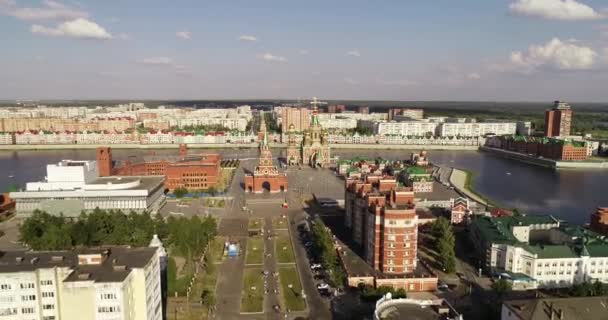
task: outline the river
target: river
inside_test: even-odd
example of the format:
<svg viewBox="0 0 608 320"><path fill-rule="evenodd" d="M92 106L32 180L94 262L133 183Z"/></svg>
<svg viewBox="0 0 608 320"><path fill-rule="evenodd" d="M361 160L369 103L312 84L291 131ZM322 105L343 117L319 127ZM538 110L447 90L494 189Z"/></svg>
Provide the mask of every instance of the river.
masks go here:
<svg viewBox="0 0 608 320"><path fill-rule="evenodd" d="M549 214L574 224L588 223L590 214L599 206L608 206L608 170L592 169L581 169L555 170L526 164L502 158L488 153L472 151L433 151L429 153L431 162L444 166L451 166L475 172L473 187L479 192L505 207L518 209L531 214ZM11 185L23 186L26 182L43 179L45 174L45 165L64 159L82 160L95 158L94 150L49 150L45 151L0 151L0 191L4 191ZM407 159L412 151L402 150L335 150L334 154L344 159L356 156L376 157L381 156L388 159ZM257 156L257 149L220 149L218 150L207 150L203 152L218 152L229 158L251 158ZM148 150L113 150L113 159L126 159L129 155L150 153ZM174 150L157 150L156 154L173 154L178 151Z"/></svg>

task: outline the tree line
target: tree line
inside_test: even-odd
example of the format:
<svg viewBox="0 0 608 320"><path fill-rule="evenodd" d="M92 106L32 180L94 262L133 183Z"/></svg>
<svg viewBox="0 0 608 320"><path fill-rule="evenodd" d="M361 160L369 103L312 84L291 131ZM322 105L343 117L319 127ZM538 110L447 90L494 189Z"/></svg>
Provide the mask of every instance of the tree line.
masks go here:
<svg viewBox="0 0 608 320"><path fill-rule="evenodd" d="M435 220L431 226L431 233L434 238L434 247L439 256L439 262L444 272L449 273L454 273L456 268L455 247L455 237L449 222L446 218L440 217Z"/></svg>
<svg viewBox="0 0 608 320"><path fill-rule="evenodd" d="M32 216L26 219L19 228L20 234L20 241L33 250L66 250L82 246L123 245L138 247L147 246L155 233L164 242L165 246L169 246L179 255L191 261L201 256L207 244L215 235L217 231L217 222L211 217L200 218L196 215L190 218L180 217L170 217L166 220L159 216L152 217L149 213L137 213L132 211L128 215L120 210L102 210L98 208L87 214L83 213L76 219L66 219L62 215L56 216L43 211L35 211Z"/></svg>
<svg viewBox="0 0 608 320"><path fill-rule="evenodd" d="M340 263L338 255L334 246L334 242L330 232L318 216L314 221L311 232L312 232L312 252L315 257L321 264L329 277L330 283L336 287L343 287L346 277Z"/></svg>

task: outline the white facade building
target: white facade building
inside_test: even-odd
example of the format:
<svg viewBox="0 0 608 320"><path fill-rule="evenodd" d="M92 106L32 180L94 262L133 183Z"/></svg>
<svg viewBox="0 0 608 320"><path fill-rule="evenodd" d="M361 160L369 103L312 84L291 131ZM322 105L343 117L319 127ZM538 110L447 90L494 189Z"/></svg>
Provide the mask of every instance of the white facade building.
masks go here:
<svg viewBox="0 0 608 320"><path fill-rule="evenodd" d="M20 251L4 252L0 259L0 318L10 320L30 319L35 320L84 319L107 320L161 320L163 315L160 270L160 247L138 248L115 247L117 248L89 249L80 252L66 251L24 252Z"/></svg>
<svg viewBox="0 0 608 320"><path fill-rule="evenodd" d="M99 177L96 161L80 161L64 160L55 165L47 165L47 175L44 181L27 183L25 191L13 192L9 195L16 201L16 211L19 216L29 216L36 210L45 211L52 214L60 214L73 217L78 216L80 212L92 210L96 208L129 211L148 211L154 213L164 205L164 176L123 177Z"/></svg>
<svg viewBox="0 0 608 320"><path fill-rule="evenodd" d="M490 134L499 135L512 135L516 133L516 122L476 122L452 123L444 122L438 128L438 135L443 136L477 137Z"/></svg>

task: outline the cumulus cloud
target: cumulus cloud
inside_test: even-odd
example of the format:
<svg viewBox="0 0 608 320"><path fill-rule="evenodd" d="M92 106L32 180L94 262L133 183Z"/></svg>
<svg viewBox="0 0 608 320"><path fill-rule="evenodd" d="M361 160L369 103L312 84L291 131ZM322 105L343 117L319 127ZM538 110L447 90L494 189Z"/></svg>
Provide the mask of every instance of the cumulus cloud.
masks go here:
<svg viewBox="0 0 608 320"><path fill-rule="evenodd" d="M158 65L163 66L161 65L169 66L173 66L174 64L174 60L168 57L148 57L150 58L145 58L137 60L136 62L140 64L151 65Z"/></svg>
<svg viewBox="0 0 608 320"><path fill-rule="evenodd" d="M476 80L481 79L481 75L478 73L475 72L467 74L467 79L472 80Z"/></svg>
<svg viewBox="0 0 608 320"><path fill-rule="evenodd" d="M11 0L0 0L0 12L18 19L30 21L49 20L74 20L80 18L88 18L89 14L86 11L68 6L59 2L48 0L43 1L41 6L37 7L18 7L15 1Z"/></svg>
<svg viewBox="0 0 608 320"><path fill-rule="evenodd" d="M178 31L180 32L176 32L176 37L181 38L179 39L187 40L191 39L191 32L187 31Z"/></svg>
<svg viewBox="0 0 608 320"><path fill-rule="evenodd" d="M512 52L510 58L510 62L515 69L524 72L528 73L542 67L549 67L561 70L586 70L591 69L594 65L598 55L591 47L579 46L572 43L562 42L559 38L555 38L543 45L531 45L526 52L518 51Z"/></svg>
<svg viewBox="0 0 608 320"><path fill-rule="evenodd" d="M78 19L61 23L56 27L48 27L40 25L32 25L31 30L32 33L48 36L69 37L83 39L106 40L111 39L112 35L96 23L83 18L78 18Z"/></svg>
<svg viewBox="0 0 608 320"><path fill-rule="evenodd" d="M351 50L346 53L346 55L350 56L359 57L361 56L360 52L357 50Z"/></svg>
<svg viewBox="0 0 608 320"><path fill-rule="evenodd" d="M257 41L257 37L250 35L242 35L237 39L241 41L246 41L253 42Z"/></svg>
<svg viewBox="0 0 608 320"><path fill-rule="evenodd" d="M285 57L281 56L277 56L270 53L266 53L259 55L258 58L264 60L264 61L277 62L286 62L287 60Z"/></svg>
<svg viewBox="0 0 608 320"><path fill-rule="evenodd" d="M518 0L509 5L510 11L515 14L524 16L537 17L545 19L573 21L580 20L589 20L600 19L604 17L603 15L591 7L575 0Z"/></svg>

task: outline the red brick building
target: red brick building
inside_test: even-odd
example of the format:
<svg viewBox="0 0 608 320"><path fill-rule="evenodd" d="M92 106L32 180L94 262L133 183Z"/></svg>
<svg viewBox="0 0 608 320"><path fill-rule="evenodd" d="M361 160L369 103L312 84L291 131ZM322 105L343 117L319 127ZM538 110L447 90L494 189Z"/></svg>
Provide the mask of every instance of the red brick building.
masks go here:
<svg viewBox="0 0 608 320"><path fill-rule="evenodd" d="M472 213L469 207L469 200L465 198L457 198L452 200L451 209L451 224L460 224L466 221Z"/></svg>
<svg viewBox="0 0 608 320"><path fill-rule="evenodd" d="M253 174L247 174L245 177L245 191L249 193L262 193L266 191L273 193L283 192L287 191L288 182L286 174L279 172L278 168L273 165L273 160L271 152L268 145L268 136L264 127L262 131L264 133L262 141L260 145L260 153L259 164L255 169Z"/></svg>
<svg viewBox="0 0 608 320"><path fill-rule="evenodd" d="M0 195L0 215L6 214L5 213L5 212L14 208L15 206L15 200L11 199L8 192L5 193L1 194Z"/></svg>
<svg viewBox="0 0 608 320"><path fill-rule="evenodd" d="M351 228L354 242L362 246L364 260L377 271L396 274L413 272L416 267L417 247L417 218L414 202L414 193L411 188L399 187L395 178L386 176L368 176L361 180L350 179L346 180L346 225Z"/></svg>
<svg viewBox="0 0 608 320"><path fill-rule="evenodd" d="M608 236L608 207L598 207L596 212L591 215L591 220L590 227L592 231Z"/></svg>
<svg viewBox="0 0 608 320"><path fill-rule="evenodd" d="M501 136L491 138L492 142L488 141L487 145L497 148L533 156L541 156L549 159L569 161L582 161L588 159L588 149L584 142L541 137L517 136Z"/></svg>
<svg viewBox="0 0 608 320"><path fill-rule="evenodd" d="M556 101L555 100L553 108L545 112L545 137L565 136L569 136L571 132L572 112L570 105L564 102Z"/></svg>
<svg viewBox="0 0 608 320"><path fill-rule="evenodd" d="M97 149L97 161L100 176L108 176L112 175L121 176L136 176L163 175L166 177L165 182L165 186L168 190L172 191L178 188L185 188L191 190L205 190L216 186L221 176L221 158L219 154L211 154L189 155L186 144L181 144L178 155L161 155L151 154L138 158L132 157L119 163L115 163L112 158L111 149L108 147L101 147Z"/></svg>

